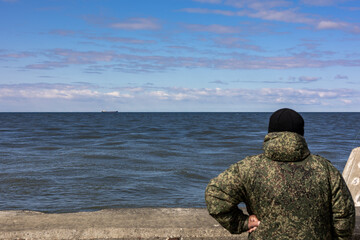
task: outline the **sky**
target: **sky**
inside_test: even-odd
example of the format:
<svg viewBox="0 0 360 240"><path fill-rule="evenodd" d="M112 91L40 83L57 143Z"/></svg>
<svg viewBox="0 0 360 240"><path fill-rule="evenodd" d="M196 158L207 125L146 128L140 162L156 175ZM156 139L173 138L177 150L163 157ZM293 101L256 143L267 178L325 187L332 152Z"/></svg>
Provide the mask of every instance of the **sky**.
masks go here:
<svg viewBox="0 0 360 240"><path fill-rule="evenodd" d="M0 112L99 112L103 110L116 110L122 112L271 112L284 107L292 108L301 112L359 112L360 106L360 2L356 0L270 0L266 1L252 0L34 0L0 0Z"/></svg>

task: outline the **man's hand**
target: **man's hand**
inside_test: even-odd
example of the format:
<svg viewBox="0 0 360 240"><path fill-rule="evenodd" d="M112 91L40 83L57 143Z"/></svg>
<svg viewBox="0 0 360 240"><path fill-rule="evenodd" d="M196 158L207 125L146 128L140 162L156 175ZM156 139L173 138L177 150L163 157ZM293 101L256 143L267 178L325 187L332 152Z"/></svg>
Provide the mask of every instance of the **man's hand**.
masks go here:
<svg viewBox="0 0 360 240"><path fill-rule="evenodd" d="M256 230L260 223L260 222L255 215L250 215L248 221L248 228L249 228L248 232L250 233Z"/></svg>

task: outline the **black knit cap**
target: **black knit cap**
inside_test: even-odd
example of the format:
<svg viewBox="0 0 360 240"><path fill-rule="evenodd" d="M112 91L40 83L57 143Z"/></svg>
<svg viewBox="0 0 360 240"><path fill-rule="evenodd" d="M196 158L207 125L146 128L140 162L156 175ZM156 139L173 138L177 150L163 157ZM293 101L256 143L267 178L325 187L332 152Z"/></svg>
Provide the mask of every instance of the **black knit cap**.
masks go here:
<svg viewBox="0 0 360 240"><path fill-rule="evenodd" d="M301 115L295 111L291 109L287 108L283 108L276 111L271 115L269 123L268 132L282 132L286 131L293 132L297 133L303 136L304 134L304 121Z"/></svg>

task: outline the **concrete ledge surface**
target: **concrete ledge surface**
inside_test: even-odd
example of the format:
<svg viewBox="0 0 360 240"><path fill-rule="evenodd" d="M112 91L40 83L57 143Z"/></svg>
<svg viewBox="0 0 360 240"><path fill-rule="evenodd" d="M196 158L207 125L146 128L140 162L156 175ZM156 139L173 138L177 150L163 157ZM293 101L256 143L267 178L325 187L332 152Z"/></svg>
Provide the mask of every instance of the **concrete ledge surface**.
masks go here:
<svg viewBox="0 0 360 240"><path fill-rule="evenodd" d="M237 239L238 240L247 239L247 232L240 235L232 235L224 229L212 218L208 214L207 209L195 208L126 208L122 209L104 210L93 212L64 213L58 214L47 214L39 212L27 211L0 211L0 239L9 240L21 240L36 239L40 240L69 239L83 239L81 240L94 239L153 240L157 239L172 240L202 239L207 240ZM360 226L357 225L353 239L360 239ZM359 211L357 208L357 223L359 222Z"/></svg>

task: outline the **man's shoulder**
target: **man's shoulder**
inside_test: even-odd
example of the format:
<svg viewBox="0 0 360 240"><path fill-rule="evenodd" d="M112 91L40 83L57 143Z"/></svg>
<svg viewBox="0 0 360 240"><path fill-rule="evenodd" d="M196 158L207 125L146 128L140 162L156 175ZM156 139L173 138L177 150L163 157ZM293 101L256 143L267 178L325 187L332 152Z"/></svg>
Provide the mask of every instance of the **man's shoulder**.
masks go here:
<svg viewBox="0 0 360 240"><path fill-rule="evenodd" d="M258 161L262 161L266 160L273 161L265 156L266 155L262 153L260 154L248 156L243 159L242 159L235 164L248 164L257 163ZM331 161L324 157L316 154L311 154L306 158L317 162L328 165L332 165Z"/></svg>
<svg viewBox="0 0 360 240"><path fill-rule="evenodd" d="M241 160L234 164L236 164L240 166L245 165L243 166L248 166L252 165L257 164L265 158L265 155L264 154L260 154L256 155L248 156Z"/></svg>
<svg viewBox="0 0 360 240"><path fill-rule="evenodd" d="M317 154L311 154L308 156L318 161L327 162L331 162L329 160L324 157Z"/></svg>
<svg viewBox="0 0 360 240"><path fill-rule="evenodd" d="M309 160L307 166L314 171L318 172L319 174L322 173L321 175L326 176L333 175L333 174L337 175L341 175L339 171L331 162L331 161L324 157L316 154L310 154L308 158L309 158Z"/></svg>
<svg viewBox="0 0 360 240"><path fill-rule="evenodd" d="M332 165L331 161L324 157L316 154L311 154L307 157L310 158L311 158L312 161L317 163L318 164L325 166L333 166L333 163Z"/></svg>

